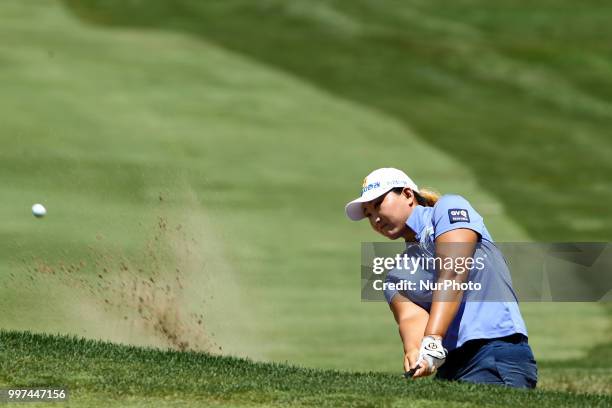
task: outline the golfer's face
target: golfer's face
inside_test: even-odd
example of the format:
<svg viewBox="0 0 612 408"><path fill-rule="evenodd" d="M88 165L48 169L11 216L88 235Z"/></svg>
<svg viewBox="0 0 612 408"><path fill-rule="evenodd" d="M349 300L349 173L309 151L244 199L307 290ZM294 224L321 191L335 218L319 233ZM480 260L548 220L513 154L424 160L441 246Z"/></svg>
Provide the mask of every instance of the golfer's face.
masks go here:
<svg viewBox="0 0 612 408"><path fill-rule="evenodd" d="M405 223L411 213L412 208L405 194L397 194L391 191L372 201L363 204L364 215L368 218L373 229L382 235L393 240L398 238L404 235L408 228Z"/></svg>

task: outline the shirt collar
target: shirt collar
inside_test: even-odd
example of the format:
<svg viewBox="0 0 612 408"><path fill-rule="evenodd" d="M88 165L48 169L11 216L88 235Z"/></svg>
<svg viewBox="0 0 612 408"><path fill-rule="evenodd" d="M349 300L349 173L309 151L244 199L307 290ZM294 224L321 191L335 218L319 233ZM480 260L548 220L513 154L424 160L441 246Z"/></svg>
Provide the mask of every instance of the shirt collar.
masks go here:
<svg viewBox="0 0 612 408"><path fill-rule="evenodd" d="M416 236L417 241L419 239L422 232L427 226L425 216L432 207L425 207L418 204L413 210L406 222L406 225L414 231Z"/></svg>

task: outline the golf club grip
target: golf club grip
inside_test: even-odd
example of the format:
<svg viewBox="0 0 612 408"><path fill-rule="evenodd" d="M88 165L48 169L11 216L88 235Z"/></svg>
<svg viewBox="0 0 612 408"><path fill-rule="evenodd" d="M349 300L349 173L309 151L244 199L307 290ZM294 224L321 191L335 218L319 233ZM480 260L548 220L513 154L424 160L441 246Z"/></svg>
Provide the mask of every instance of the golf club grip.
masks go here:
<svg viewBox="0 0 612 408"><path fill-rule="evenodd" d="M407 378L412 378L416 371L421 368L420 365L417 365L416 367L409 370L404 373L404 377Z"/></svg>

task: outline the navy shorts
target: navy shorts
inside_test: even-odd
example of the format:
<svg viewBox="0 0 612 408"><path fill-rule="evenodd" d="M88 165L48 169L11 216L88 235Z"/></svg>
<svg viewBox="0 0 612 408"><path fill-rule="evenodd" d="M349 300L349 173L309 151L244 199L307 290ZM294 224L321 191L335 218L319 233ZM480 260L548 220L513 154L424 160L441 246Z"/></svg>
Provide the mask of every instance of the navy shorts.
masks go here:
<svg viewBox="0 0 612 408"><path fill-rule="evenodd" d="M436 379L463 381L474 383L502 385L519 388L535 388L537 381L537 365L526 337L520 333L500 338L471 340L448 354L446 361L437 371Z"/></svg>

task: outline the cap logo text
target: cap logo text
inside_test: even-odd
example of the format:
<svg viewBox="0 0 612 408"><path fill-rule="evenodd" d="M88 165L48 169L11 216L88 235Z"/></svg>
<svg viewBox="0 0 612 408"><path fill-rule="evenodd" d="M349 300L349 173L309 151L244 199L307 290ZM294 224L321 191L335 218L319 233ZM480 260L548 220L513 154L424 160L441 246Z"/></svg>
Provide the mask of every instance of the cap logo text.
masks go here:
<svg viewBox="0 0 612 408"><path fill-rule="evenodd" d="M361 193L362 194L372 189L380 187L380 182L374 182L363 186Z"/></svg>

